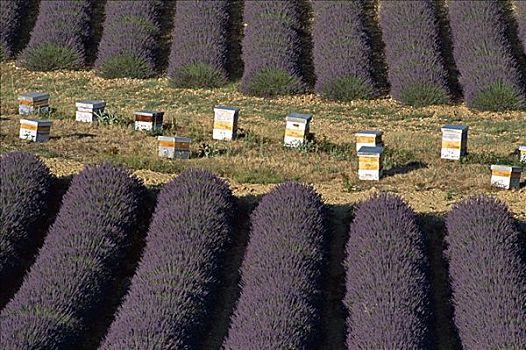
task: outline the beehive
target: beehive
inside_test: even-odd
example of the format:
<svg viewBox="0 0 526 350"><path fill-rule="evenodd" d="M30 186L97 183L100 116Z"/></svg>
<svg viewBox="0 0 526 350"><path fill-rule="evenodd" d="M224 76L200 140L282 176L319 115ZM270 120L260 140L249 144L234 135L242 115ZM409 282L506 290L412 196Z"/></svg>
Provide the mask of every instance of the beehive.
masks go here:
<svg viewBox="0 0 526 350"><path fill-rule="evenodd" d="M163 119L164 112L155 111L147 110L142 110L134 112L135 120L135 130L142 131L162 131L162 127Z"/></svg>
<svg viewBox="0 0 526 350"><path fill-rule="evenodd" d="M492 165L491 168L491 185L497 187L507 189L512 189L520 187L520 180L522 168L518 166Z"/></svg>
<svg viewBox="0 0 526 350"><path fill-rule="evenodd" d="M34 142L45 142L49 140L52 122L48 120L24 119L20 119L20 126L19 139L30 140Z"/></svg>
<svg viewBox="0 0 526 350"><path fill-rule="evenodd" d="M227 140L229 141L236 138L237 134L237 127L239 115L240 108L236 107L220 106L215 106L214 111L213 139L218 140Z"/></svg>
<svg viewBox="0 0 526 350"><path fill-rule="evenodd" d="M37 92L31 92L23 94L18 97L19 107L19 114L26 115L36 113L49 113L49 94L45 93Z"/></svg>
<svg viewBox="0 0 526 350"><path fill-rule="evenodd" d="M164 158L170 158L189 159L191 155L190 145L192 140L190 138L174 136L158 136L158 153L159 157Z"/></svg>
<svg viewBox="0 0 526 350"><path fill-rule="evenodd" d="M87 123L97 122L97 115L100 115L104 110L106 104L105 101L91 100L85 100L76 102L76 121L83 122L89 122Z"/></svg>
<svg viewBox="0 0 526 350"><path fill-rule="evenodd" d="M356 151L358 152L362 146L372 147L383 147L382 137L383 133L382 131L362 131L355 133L356 139Z"/></svg>
<svg viewBox="0 0 526 350"><path fill-rule="evenodd" d="M521 162L525 162L526 164L526 145L521 145L520 147L519 145L520 160Z"/></svg>
<svg viewBox="0 0 526 350"><path fill-rule="evenodd" d="M303 144L306 138L309 134L310 128L310 123L312 119L311 115L295 113L290 113L286 118L286 128L285 132L284 143L286 146L297 147Z"/></svg>
<svg viewBox="0 0 526 350"><path fill-rule="evenodd" d="M442 132L442 139L441 158L443 159L458 160L467 154L467 146L468 130L468 126L462 125L446 125L441 128Z"/></svg>
<svg viewBox="0 0 526 350"><path fill-rule="evenodd" d="M381 179L383 168L383 147L376 147L362 146L358 152L358 176L360 180L375 180L377 181Z"/></svg>

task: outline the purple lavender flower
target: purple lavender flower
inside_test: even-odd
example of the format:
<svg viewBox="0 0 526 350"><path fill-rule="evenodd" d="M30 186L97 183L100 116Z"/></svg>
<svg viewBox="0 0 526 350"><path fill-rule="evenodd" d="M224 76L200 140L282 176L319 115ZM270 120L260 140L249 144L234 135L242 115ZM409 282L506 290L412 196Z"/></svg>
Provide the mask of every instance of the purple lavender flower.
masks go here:
<svg viewBox="0 0 526 350"><path fill-rule="evenodd" d="M310 349L314 347L319 334L320 310L321 276L324 264L326 240L326 215L324 206L319 195L309 186L292 182L288 182L280 185L264 196L252 215L250 239L242 266L241 286L242 290L231 324L228 337L224 345L225 350Z"/></svg>
<svg viewBox="0 0 526 350"><path fill-rule="evenodd" d="M460 339L464 350L517 349L526 349L526 252L515 222L505 205L488 196L477 196L468 199L454 206L446 220L449 265L454 309L454 320L459 332Z"/></svg>
<svg viewBox="0 0 526 350"><path fill-rule="evenodd" d="M344 302L349 312L347 327L347 349L431 349L431 334L430 283L428 277L428 262L425 252L425 239L415 223L415 214L403 201L394 195L380 194L359 205L355 212L355 218L350 227L350 236L346 248L347 256L345 262L347 291Z"/></svg>

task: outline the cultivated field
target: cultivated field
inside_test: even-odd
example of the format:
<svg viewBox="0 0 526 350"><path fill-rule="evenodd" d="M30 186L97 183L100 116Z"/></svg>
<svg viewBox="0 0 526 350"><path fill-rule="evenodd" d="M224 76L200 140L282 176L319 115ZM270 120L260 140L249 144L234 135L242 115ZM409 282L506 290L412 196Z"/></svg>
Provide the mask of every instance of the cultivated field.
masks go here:
<svg viewBox="0 0 526 350"><path fill-rule="evenodd" d="M0 123L1 151L26 150L41 156L56 176L68 176L81 170L84 164L110 160L128 165L151 187L163 184L187 167L199 167L213 171L229 181L237 195L257 195L267 192L272 185L288 179L295 179L313 184L328 204L354 204L376 191L398 192L417 212L441 214L460 199L475 193L489 193L506 202L517 218L526 219L526 189L504 191L489 187L490 165L494 163L519 163L515 150L524 140L526 112L478 113L459 105L418 108L404 107L390 100L359 101L347 103L325 101L314 94L270 99L244 96L238 92L236 83L214 90L189 90L171 88L165 78L140 80L130 79L105 80L97 77L91 72L30 72L11 63L1 63L1 119ZM43 144L27 143L18 139L17 95L21 93L34 90L50 92L53 124L51 141ZM133 131L133 111L144 108L165 111L165 134L193 137L192 157L189 161L157 159L156 136ZM364 182L357 179L357 161L353 133L364 129L379 129L384 131L384 141L387 147L385 161L386 177L379 182ZM461 123L469 125L468 157L462 163L440 159L440 127L448 123ZM311 128L316 140L299 151L282 147L285 116L292 111L311 113L314 117ZM240 125L245 135L231 143L212 140L213 107L216 103L241 107ZM115 113L116 126L80 124L74 121L75 101L82 99L102 99L107 101L107 109Z"/></svg>

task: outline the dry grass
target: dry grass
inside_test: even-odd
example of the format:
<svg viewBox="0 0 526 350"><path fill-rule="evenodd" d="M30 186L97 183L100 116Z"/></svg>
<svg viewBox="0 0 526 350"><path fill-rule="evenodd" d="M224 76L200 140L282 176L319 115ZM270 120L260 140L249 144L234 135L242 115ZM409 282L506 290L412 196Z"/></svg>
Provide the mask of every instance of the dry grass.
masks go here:
<svg viewBox="0 0 526 350"><path fill-rule="evenodd" d="M519 144L526 142L526 113L475 113L462 106L437 106L417 109L401 106L390 100L360 101L349 103L328 102L313 95L306 95L273 99L246 97L236 91L237 84L214 90L188 90L171 88L165 78L142 80L126 79L104 80L87 71L71 72L37 73L18 68L12 62L1 64L0 132L1 152L24 149L41 155L57 175L68 175L79 171L83 164L111 160L129 165L150 185L163 184L186 167L194 166L212 170L229 180L237 194L260 194L267 191L272 184L292 178L314 184L329 204L355 203L375 191L389 191L399 193L419 212L443 212L459 199L478 192L490 193L504 200L518 217L526 218L526 188L516 191L502 191L489 187L489 164L497 158L513 161L516 157L513 153ZM188 161L158 159L156 155L156 137L134 131L132 126L110 126L79 124L74 121L75 101L82 99L105 99L108 108L130 122L135 110L149 108L165 111L166 134L194 137L193 151L196 155L204 142L214 151L211 157L195 158ZM28 143L18 139L17 94L34 90L50 92L50 104L56 109L50 116L53 120L52 139L46 144ZM387 176L379 182L362 182L357 179L357 167L353 133L363 129L380 129L384 131L384 141L389 149L386 164ZM314 149L300 151L282 148L285 115L293 111L312 113L314 117L311 129L319 142ZM470 157L465 164L440 160L440 127L447 123L464 123L470 125L469 146ZM240 127L246 131L245 137L229 143L212 141L213 107L216 103L241 107Z"/></svg>

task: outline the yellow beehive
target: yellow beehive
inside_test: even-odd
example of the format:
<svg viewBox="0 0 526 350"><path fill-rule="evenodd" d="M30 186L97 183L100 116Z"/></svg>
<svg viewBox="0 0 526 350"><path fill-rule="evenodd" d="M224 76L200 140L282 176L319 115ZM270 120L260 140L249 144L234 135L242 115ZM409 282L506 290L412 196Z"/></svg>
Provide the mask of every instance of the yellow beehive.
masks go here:
<svg viewBox="0 0 526 350"><path fill-rule="evenodd" d="M220 106L215 106L214 109L214 118L213 135L213 139L218 140L227 140L229 141L236 138L237 134L237 128L240 108L236 107Z"/></svg>
<svg viewBox="0 0 526 350"><path fill-rule="evenodd" d="M517 166L493 165L491 167L491 185L497 187L507 189L512 189L520 187L520 180L521 176L522 168Z"/></svg>
<svg viewBox="0 0 526 350"><path fill-rule="evenodd" d="M49 140L52 122L48 120L24 119L20 119L20 128L19 137L20 139L29 140L35 142L45 142Z"/></svg>
<svg viewBox="0 0 526 350"><path fill-rule="evenodd" d="M521 162L525 162L526 164L526 145L521 145L520 147L519 145L520 160Z"/></svg>
<svg viewBox="0 0 526 350"><path fill-rule="evenodd" d="M174 136L158 136L158 153L159 157L164 158L168 158L189 159L191 155L190 144L191 146L191 138L182 137Z"/></svg>
<svg viewBox="0 0 526 350"><path fill-rule="evenodd" d="M35 92L31 92L23 94L18 97L19 107L19 114L24 115L36 113L45 113L49 112L49 94L45 93Z"/></svg>
<svg viewBox="0 0 526 350"><path fill-rule="evenodd" d="M374 180L378 181L382 177L383 167L383 147L376 147L362 146L358 152L358 176L360 180Z"/></svg>
<svg viewBox="0 0 526 350"><path fill-rule="evenodd" d="M360 148L365 146L370 147L383 147L382 137L383 133L382 131L362 131L355 133L356 139L356 151L359 152Z"/></svg>
<svg viewBox="0 0 526 350"><path fill-rule="evenodd" d="M442 132L442 136L441 159L459 160L462 156L463 158L467 153L467 148L468 126L462 125L446 125L441 128Z"/></svg>
<svg viewBox="0 0 526 350"><path fill-rule="evenodd" d="M284 141L284 145L292 147L298 147L304 143L310 131L310 123L312 119L311 115L296 113L290 113L286 118L286 127Z"/></svg>

